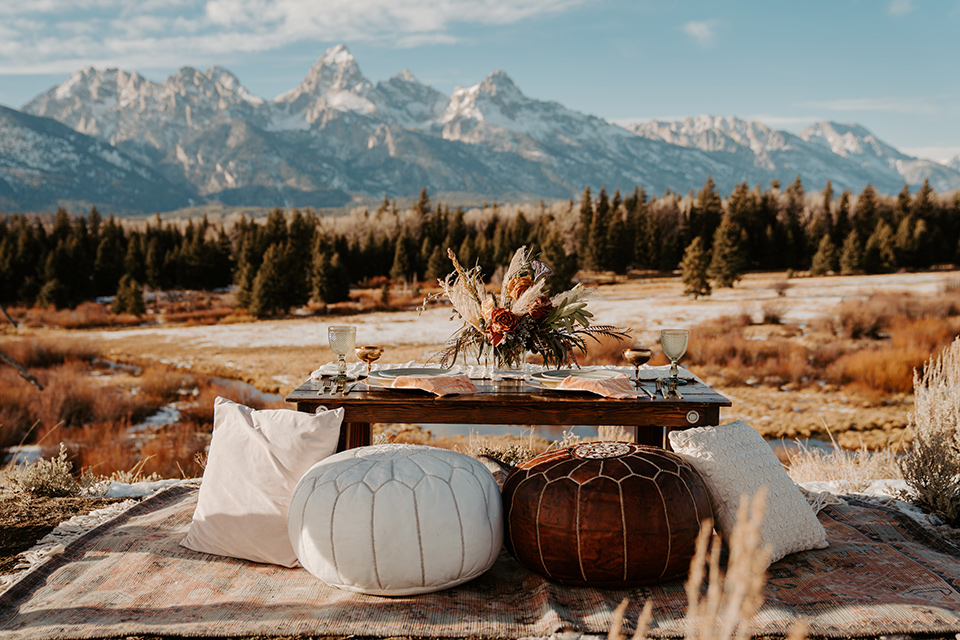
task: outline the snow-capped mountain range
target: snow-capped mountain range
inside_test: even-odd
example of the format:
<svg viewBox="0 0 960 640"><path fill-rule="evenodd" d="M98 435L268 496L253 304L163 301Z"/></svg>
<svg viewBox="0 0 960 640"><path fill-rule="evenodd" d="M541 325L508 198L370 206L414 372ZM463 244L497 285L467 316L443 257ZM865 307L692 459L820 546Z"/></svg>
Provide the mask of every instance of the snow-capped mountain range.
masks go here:
<svg viewBox="0 0 960 640"><path fill-rule="evenodd" d="M625 127L524 95L504 71L494 72L476 86L455 89L450 97L418 81L408 70L375 85L365 78L346 46L329 48L297 87L269 101L254 95L229 71L217 66L202 72L187 66L161 84L124 70L85 68L16 111L0 109L0 210L47 209L64 202L88 202L116 212L149 212L211 201L254 206L340 206L357 196L414 196L424 186L433 196L458 195L501 199L576 197L586 185L629 190L640 184L652 193L700 189L709 174L724 193L738 183L790 182L799 174L808 190L820 190L829 178L836 189L860 190L868 183L890 194L928 179L937 191L960 189L960 157L952 167L910 157L882 142L861 126L819 122L797 135L741 119L701 116L677 122L648 122ZM96 173L105 163L112 167L109 180Z"/></svg>

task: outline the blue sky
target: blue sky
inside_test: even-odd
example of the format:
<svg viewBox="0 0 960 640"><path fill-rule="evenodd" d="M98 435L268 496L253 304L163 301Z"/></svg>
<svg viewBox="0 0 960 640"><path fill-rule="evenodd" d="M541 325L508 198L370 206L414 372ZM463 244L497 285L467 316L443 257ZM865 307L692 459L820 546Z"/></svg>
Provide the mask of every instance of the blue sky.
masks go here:
<svg viewBox="0 0 960 640"><path fill-rule="evenodd" d="M0 104L17 108L86 65L124 68L160 82L182 66L223 66L234 72L251 92L268 99L296 86L327 47L343 42L351 49L365 75L376 83L408 68L421 80L448 94L456 86L472 86L497 68L507 71L525 94L615 121L666 119L703 114L743 117L795 132L817 120L861 123L883 140L911 154L942 160L960 152L960 0L810 0L783 2L764 0L135 0L4 0L0 6Z"/></svg>

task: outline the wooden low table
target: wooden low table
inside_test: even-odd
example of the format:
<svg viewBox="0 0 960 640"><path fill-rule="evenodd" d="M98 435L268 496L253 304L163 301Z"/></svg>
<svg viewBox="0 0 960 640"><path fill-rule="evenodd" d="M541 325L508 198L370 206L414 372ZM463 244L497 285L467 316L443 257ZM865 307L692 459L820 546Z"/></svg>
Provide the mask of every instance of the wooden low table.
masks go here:
<svg viewBox="0 0 960 640"><path fill-rule="evenodd" d="M425 392L374 387L369 390L361 380L345 395L334 392L319 393L323 381L309 379L285 398L287 402L296 403L298 410L312 413L321 405L331 409L344 407L344 416L338 451L371 444L371 423L551 425L613 425L632 429L636 443L670 448L666 437L669 431L701 426L719 425L721 408L732 405L730 401L706 385L695 381L679 388L684 399L667 398L610 399L587 393L574 393L535 388L518 381L472 380L481 393L438 397ZM652 381L646 388L653 390Z"/></svg>

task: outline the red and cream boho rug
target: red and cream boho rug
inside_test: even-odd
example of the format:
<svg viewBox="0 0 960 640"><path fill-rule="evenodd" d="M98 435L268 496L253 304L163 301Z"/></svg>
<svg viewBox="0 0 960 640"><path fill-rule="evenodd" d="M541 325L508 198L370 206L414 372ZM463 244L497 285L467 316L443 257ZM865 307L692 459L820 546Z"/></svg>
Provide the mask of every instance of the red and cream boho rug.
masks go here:
<svg viewBox="0 0 960 640"><path fill-rule="evenodd" d="M530 573L503 552L490 572L463 586L433 594L398 598L367 596L329 588L302 569L288 569L195 553L179 546L196 504L196 487L175 485L67 544L63 552L49 557L19 577L0 597L0 640L35 640L96 638L146 634L203 637L307 635L342 636L485 637L498 638L545 637L561 630L606 635L616 605L629 598L624 630L628 635L646 599L654 601L653 636L683 636L687 601L682 580L629 591L563 587ZM960 550L895 510L850 499L844 504L826 506L819 516L828 533L831 548L794 554L771 566L763 607L753 630L759 634L783 634L794 619L806 620L811 635L842 637L906 633L910 634L960 632Z"/></svg>

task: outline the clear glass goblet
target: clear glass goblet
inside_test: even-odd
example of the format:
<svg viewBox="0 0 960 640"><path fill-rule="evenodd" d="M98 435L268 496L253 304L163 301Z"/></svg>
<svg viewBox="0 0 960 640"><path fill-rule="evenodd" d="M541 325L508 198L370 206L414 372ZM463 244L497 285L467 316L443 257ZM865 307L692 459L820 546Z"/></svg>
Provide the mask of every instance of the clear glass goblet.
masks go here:
<svg viewBox="0 0 960 640"><path fill-rule="evenodd" d="M355 346L356 330L356 326L330 326L328 329L328 342L332 350L338 357L338 375L335 382L339 385L343 384L347 381L346 370L346 354L354 350Z"/></svg>
<svg viewBox="0 0 960 640"><path fill-rule="evenodd" d="M687 349L689 341L689 332L685 329L665 329L661 331L661 345L665 356L670 359L671 363L670 375L667 382L674 385L681 384L678 373L678 361L685 353Z"/></svg>

